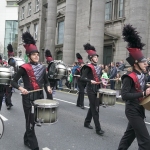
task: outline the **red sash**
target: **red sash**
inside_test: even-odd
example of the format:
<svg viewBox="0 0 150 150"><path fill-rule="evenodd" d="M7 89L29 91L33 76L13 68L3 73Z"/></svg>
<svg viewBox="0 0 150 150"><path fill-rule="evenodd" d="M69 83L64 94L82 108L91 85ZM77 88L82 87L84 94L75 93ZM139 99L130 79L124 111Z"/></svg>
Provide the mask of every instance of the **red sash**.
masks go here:
<svg viewBox="0 0 150 150"><path fill-rule="evenodd" d="M138 92L142 92L141 89L139 81L137 76L135 72L131 72L131 73L127 75L132 78L134 82L136 91ZM142 99L143 98L139 98L140 102Z"/></svg>
<svg viewBox="0 0 150 150"><path fill-rule="evenodd" d="M27 64L23 64L21 67L25 69L27 73L27 74L29 77L30 82L33 87L34 90L40 89L40 88L37 82L36 78L34 74L34 71L32 67L28 62Z"/></svg>
<svg viewBox="0 0 150 150"><path fill-rule="evenodd" d="M96 82L100 82L100 80L93 65L92 64L88 64L88 65L92 70L93 75L94 79Z"/></svg>

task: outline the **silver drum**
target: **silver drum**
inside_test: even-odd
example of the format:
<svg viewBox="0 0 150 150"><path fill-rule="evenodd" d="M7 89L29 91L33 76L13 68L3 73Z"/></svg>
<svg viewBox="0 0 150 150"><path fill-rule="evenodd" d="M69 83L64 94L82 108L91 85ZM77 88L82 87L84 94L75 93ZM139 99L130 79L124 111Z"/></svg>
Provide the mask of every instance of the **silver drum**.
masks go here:
<svg viewBox="0 0 150 150"><path fill-rule="evenodd" d="M4 124L2 119L0 115L0 140L2 138L4 131Z"/></svg>
<svg viewBox="0 0 150 150"><path fill-rule="evenodd" d="M13 66L15 71L17 72L20 66L26 63L20 58L16 57L11 57L13 58L9 58L8 63L10 66Z"/></svg>
<svg viewBox="0 0 150 150"><path fill-rule="evenodd" d="M0 84L9 85L10 85L10 84L12 77L12 71L10 67L0 67Z"/></svg>
<svg viewBox="0 0 150 150"><path fill-rule="evenodd" d="M51 62L48 67L48 75L50 79L61 79L67 75L67 68L65 64L61 61L54 60L56 61Z"/></svg>
<svg viewBox="0 0 150 150"><path fill-rule="evenodd" d="M57 112L59 104L57 101L44 99L38 99L40 100L36 100L34 101L35 107L35 122L38 123L47 123L51 124L56 123L58 119L57 118Z"/></svg>
<svg viewBox="0 0 150 150"><path fill-rule="evenodd" d="M115 105L116 99L116 91L114 90L102 88L103 89L99 89L100 99L100 104L105 105L106 105L110 106Z"/></svg>

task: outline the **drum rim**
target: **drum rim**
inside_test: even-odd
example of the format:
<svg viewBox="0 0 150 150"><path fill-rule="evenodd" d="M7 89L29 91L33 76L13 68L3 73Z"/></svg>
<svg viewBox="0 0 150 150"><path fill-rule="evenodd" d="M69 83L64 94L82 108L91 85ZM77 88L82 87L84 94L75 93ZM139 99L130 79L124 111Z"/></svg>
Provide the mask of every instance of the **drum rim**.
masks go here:
<svg viewBox="0 0 150 150"><path fill-rule="evenodd" d="M1 139L4 133L4 122L2 118L1 117L0 115L0 119L2 123L3 129L2 133L0 137L0 139Z"/></svg>

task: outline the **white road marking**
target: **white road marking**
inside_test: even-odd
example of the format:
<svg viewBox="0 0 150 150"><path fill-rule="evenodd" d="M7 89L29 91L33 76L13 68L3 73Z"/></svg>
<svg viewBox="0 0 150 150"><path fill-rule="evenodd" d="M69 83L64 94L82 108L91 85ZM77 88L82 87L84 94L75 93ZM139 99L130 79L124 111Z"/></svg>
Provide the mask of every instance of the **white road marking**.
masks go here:
<svg viewBox="0 0 150 150"><path fill-rule="evenodd" d="M76 103L71 102L60 99L56 98L53 99L60 101L71 104L76 105ZM88 106L84 106L86 108L90 108Z"/></svg>
<svg viewBox="0 0 150 150"><path fill-rule="evenodd" d="M5 121L9 120L0 114L0 116L4 122Z"/></svg>
<svg viewBox="0 0 150 150"><path fill-rule="evenodd" d="M149 125L150 125L150 123L148 122L144 122Z"/></svg>
<svg viewBox="0 0 150 150"><path fill-rule="evenodd" d="M42 148L42 150L51 150L49 148L45 147L46 148Z"/></svg>

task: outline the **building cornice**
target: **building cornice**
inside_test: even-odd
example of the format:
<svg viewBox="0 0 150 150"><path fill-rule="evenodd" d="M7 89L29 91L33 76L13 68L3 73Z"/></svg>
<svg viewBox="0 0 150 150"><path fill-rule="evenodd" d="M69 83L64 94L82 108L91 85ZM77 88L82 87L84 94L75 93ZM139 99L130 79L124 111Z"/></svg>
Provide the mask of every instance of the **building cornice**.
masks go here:
<svg viewBox="0 0 150 150"><path fill-rule="evenodd" d="M57 0L57 3L58 5L63 3L67 1L65 0Z"/></svg>
<svg viewBox="0 0 150 150"><path fill-rule="evenodd" d="M18 0L17 3L18 5L27 1L28 0Z"/></svg>

